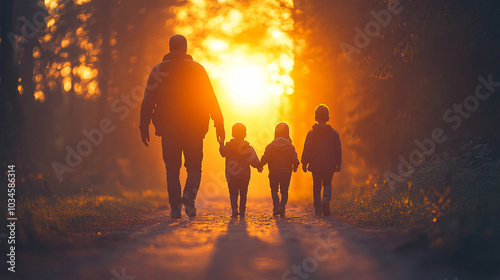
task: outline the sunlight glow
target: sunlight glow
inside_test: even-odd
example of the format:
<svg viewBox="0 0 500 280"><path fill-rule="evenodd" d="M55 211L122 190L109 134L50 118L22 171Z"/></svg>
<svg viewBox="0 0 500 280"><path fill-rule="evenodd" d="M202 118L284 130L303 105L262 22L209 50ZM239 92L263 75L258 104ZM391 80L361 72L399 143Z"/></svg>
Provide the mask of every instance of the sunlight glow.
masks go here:
<svg viewBox="0 0 500 280"><path fill-rule="evenodd" d="M86 99L94 99L100 96L99 84L97 79L98 73L98 59L101 54L102 39L93 40L89 34L89 30L86 21L93 15L90 13L81 13L76 16L79 20L79 25L61 35L58 29L60 17L61 16L59 10L63 9L69 2L62 0L42 0L47 12L50 16L47 20L46 27L41 31L41 35L39 39L40 46L34 47L32 54L34 61L33 74L35 85L34 99L38 101L44 102L46 95L50 95L57 91L65 93L73 90L76 95L79 95ZM84 5L89 3L93 0L70 0L71 5ZM77 61L74 60L74 56L70 57L71 53L76 53ZM59 60L52 59L51 55L57 55ZM20 95L23 91L19 90Z"/></svg>
<svg viewBox="0 0 500 280"><path fill-rule="evenodd" d="M267 75L265 68L259 65L252 64L244 64L240 66L235 66L228 71L227 79L223 80L224 87L230 92L234 101L241 105L251 106L260 104L266 101L266 95Z"/></svg>
<svg viewBox="0 0 500 280"><path fill-rule="evenodd" d="M223 114L226 130L226 142L231 139L231 126L236 122L243 122L247 128L247 140L260 156L274 136L274 127L278 121L286 121L292 108L291 95L296 90L292 74L297 46L292 36L295 22L292 16L294 7L293 0L187 0L169 9L173 19L165 22L167 26L172 26L173 34L183 34L188 40L188 53L207 70ZM269 196L268 183L266 176L256 176L251 183L255 185L249 195ZM214 169L223 168L223 162L217 150L207 152L207 158L211 158L210 163ZM207 146L215 145L213 137L209 137Z"/></svg>
<svg viewBox="0 0 500 280"><path fill-rule="evenodd" d="M213 83L220 102L229 107L234 107L247 112L258 110L262 111L264 107L276 110L280 105L282 95L294 93L295 87L291 74L294 67L294 42L290 33L293 29L294 23L292 16L293 1L279 0L236 1L232 0L219 1L197 0L188 0L186 5L174 7L171 12L176 16L174 32L185 35L189 40L188 52L205 67Z"/></svg>
<svg viewBox="0 0 500 280"><path fill-rule="evenodd" d="M65 92L67 92L71 90L72 86L72 82L71 77L65 77L63 80L63 88Z"/></svg>
<svg viewBox="0 0 500 280"><path fill-rule="evenodd" d="M40 91L36 91L35 90L34 95L35 100L36 100L42 103L45 101L45 96L44 92Z"/></svg>

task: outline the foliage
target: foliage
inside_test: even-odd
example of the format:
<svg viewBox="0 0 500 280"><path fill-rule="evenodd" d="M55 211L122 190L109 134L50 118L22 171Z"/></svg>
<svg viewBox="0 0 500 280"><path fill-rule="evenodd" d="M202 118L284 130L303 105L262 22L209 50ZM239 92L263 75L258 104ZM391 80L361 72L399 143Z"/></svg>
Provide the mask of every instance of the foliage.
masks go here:
<svg viewBox="0 0 500 280"><path fill-rule="evenodd" d="M101 194L89 189L83 190L79 194L64 197L46 195L40 196L22 197L18 204L18 217L24 221L19 224L18 239L22 247L41 247L55 245L53 241L57 239L59 248L69 248L79 246L86 246L81 241L91 242L96 238L104 236L109 232L115 232L119 230L130 230L150 223L150 214L165 208L167 199L165 194L148 191L137 193L124 192L122 195L116 196ZM148 217L139 219L141 217Z"/></svg>
<svg viewBox="0 0 500 280"><path fill-rule="evenodd" d="M500 211L500 160L492 156L491 149L479 139L475 139L454 153L446 152L435 156L420 169L409 175L401 176L393 191L388 184L381 181L375 186L361 186L351 192L347 192L334 197L332 205L335 215L353 222L400 227L423 233L428 241L427 245L448 259L465 268L481 267L488 272L492 271L499 260L497 252L500 248L500 221L498 215Z"/></svg>

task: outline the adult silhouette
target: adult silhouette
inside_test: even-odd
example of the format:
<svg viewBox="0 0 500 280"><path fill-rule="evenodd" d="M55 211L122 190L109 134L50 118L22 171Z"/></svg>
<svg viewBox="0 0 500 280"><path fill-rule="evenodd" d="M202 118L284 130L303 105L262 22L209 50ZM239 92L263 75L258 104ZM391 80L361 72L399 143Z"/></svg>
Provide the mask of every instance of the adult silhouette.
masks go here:
<svg viewBox="0 0 500 280"><path fill-rule="evenodd" d="M184 204L186 214L190 217L196 216L195 200L200 186L203 151L203 140L207 132L210 118L214 120L218 142L224 142L225 136L222 113L208 76L204 68L187 53L187 39L181 35L175 35L170 38L169 44L170 52L164 56L163 61L154 67L150 73L141 107L140 118L140 129L142 141L149 148L149 126L151 119L156 130L155 134L162 138L163 159L166 167L167 187L172 218L180 218L182 206ZM181 186L179 177L182 160L182 154L184 154L184 165L187 171L187 178L181 198Z"/></svg>

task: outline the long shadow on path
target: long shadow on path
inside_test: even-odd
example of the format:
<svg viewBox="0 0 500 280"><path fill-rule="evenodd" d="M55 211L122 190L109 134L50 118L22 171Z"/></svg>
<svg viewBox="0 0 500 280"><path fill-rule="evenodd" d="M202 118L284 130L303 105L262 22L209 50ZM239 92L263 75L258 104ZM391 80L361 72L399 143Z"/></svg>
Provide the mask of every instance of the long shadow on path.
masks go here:
<svg viewBox="0 0 500 280"><path fill-rule="evenodd" d="M310 265L308 263L309 257L304 251L300 241L303 237L299 236L292 220L285 218L278 218L275 220L282 244L286 252L288 260L287 270L283 271L283 274L280 279L304 279L313 280L317 279L314 273L314 269L310 269Z"/></svg>
<svg viewBox="0 0 500 280"><path fill-rule="evenodd" d="M215 248L209 265L207 270L206 279L214 280L229 279L271 279L275 278L272 271L269 266L270 262L269 255L265 254L268 252L271 245L255 237L249 236L247 220L234 218L230 220L228 224L226 233L218 237L216 243Z"/></svg>
<svg viewBox="0 0 500 280"><path fill-rule="evenodd" d="M47 279L102 279L112 278L113 262L122 257L138 250L152 240L168 231L174 231L190 222L187 220L173 220L168 218L163 214L158 216L150 223L132 230L126 230L114 231L95 240L91 246L75 249L55 251L42 263L32 262L31 259L38 259L42 256L35 255L26 256L26 262L30 263L30 269L21 270L17 275L18 279L38 279L42 280ZM82 242L89 243L91 240L82 239ZM122 267L117 267L118 270Z"/></svg>

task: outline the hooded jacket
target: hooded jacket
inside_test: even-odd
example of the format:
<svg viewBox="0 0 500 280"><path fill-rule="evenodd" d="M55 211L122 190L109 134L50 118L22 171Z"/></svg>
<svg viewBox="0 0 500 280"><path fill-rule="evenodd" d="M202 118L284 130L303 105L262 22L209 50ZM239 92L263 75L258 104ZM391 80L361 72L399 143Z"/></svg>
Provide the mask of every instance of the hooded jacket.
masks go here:
<svg viewBox="0 0 500 280"><path fill-rule="evenodd" d="M269 172L290 172L294 169L298 168L299 162L295 148L292 144L291 141L282 137L275 138L268 146L267 144L264 154L261 159L261 165L269 164Z"/></svg>
<svg viewBox="0 0 500 280"><path fill-rule="evenodd" d="M210 118L214 119L215 127L223 129L223 117L209 78L203 66L193 60L191 56L183 52L173 51L164 56L163 61L154 67L150 73L141 107L140 120L140 131L147 129L152 119L158 136L177 135L199 136L204 137L207 132Z"/></svg>
<svg viewBox="0 0 500 280"><path fill-rule="evenodd" d="M239 177L250 178L250 165L256 168L261 164L256 153L254 149L249 144L247 141L235 139L231 139L225 146L221 146L219 149L221 156L226 158L226 177L229 181L231 177Z"/></svg>
<svg viewBox="0 0 500 280"><path fill-rule="evenodd" d="M314 124L313 129L308 132L305 142L303 153L301 159L301 163L305 165L309 164L308 171L315 172L319 172L335 170L336 165L340 165L342 156L341 151L341 144L338 132L329 125L324 125Z"/></svg>

